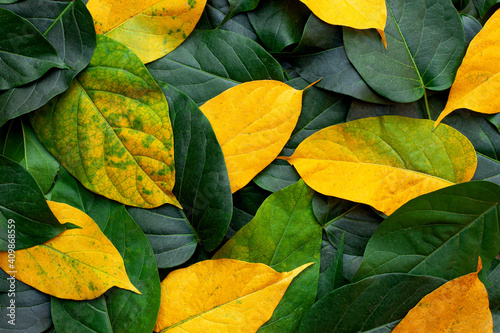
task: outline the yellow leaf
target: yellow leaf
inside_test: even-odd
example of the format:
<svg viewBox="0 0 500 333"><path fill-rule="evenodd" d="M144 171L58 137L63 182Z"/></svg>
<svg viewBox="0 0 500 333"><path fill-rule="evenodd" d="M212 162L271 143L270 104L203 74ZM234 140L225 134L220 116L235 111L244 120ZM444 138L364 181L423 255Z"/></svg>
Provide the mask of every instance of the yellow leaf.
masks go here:
<svg viewBox="0 0 500 333"><path fill-rule="evenodd" d="M444 117L459 108L466 108L478 112L488 114L492 114L500 112L500 99L497 94L500 89L500 10L497 10L471 42L462 63L457 72L455 80L451 88L447 104L435 123L434 128L441 122Z"/></svg>
<svg viewBox="0 0 500 333"><path fill-rule="evenodd" d="M478 277L478 274L481 269L481 258L479 260L477 272L460 277L448 282L425 297L412 309L393 331L393 333L427 332L438 333L489 333L493 332L493 326L492 317L489 307L489 303L487 291L485 287Z"/></svg>
<svg viewBox="0 0 500 333"><path fill-rule="evenodd" d="M475 172L477 160L474 148L468 139L459 132L446 125L432 132L433 121L395 116L385 116L361 119L329 127L315 133L302 142L291 157L282 157L295 167L307 185L320 193L370 205L388 215L408 201L418 196L458 183L470 180Z"/></svg>
<svg viewBox="0 0 500 333"><path fill-rule="evenodd" d="M97 33L106 35L124 44L138 55L141 60L145 63L153 61L162 57L173 50L184 41L194 28L200 18L207 0L130 0L126 1L116 0L89 0L87 7L92 15Z"/></svg>
<svg viewBox="0 0 500 333"><path fill-rule="evenodd" d="M381 36L386 49L387 47L384 31L387 18L387 12L385 0L301 0L314 14L327 23L334 25L341 25L351 27L357 29L366 29L375 28Z"/></svg>
<svg viewBox="0 0 500 333"><path fill-rule="evenodd" d="M251 263L228 259L202 261L184 269L180 269L170 273L162 283L161 300L161 305L156 325L155 331L168 332L225 332L229 333L248 332L256 332L271 316L292 280L296 276L311 264L305 264L289 272L278 273L267 265Z"/></svg>
<svg viewBox="0 0 500 333"><path fill-rule="evenodd" d="M303 91L295 89L279 81L263 80L244 83L229 89L205 103L200 108L210 122L223 151L233 193L243 187L276 158L288 140L296 124L301 111Z"/></svg>
<svg viewBox="0 0 500 333"><path fill-rule="evenodd" d="M112 243L105 236L94 221L83 212L66 204L48 201L49 206L56 217L61 223L73 223L82 229L71 229L65 231L44 244L17 251L15 259L15 278L47 294L63 299L84 300L96 298L110 288L115 286L140 293L132 284L127 275L122 257ZM8 252L0 252L0 267L7 272L13 270L8 267Z"/></svg>

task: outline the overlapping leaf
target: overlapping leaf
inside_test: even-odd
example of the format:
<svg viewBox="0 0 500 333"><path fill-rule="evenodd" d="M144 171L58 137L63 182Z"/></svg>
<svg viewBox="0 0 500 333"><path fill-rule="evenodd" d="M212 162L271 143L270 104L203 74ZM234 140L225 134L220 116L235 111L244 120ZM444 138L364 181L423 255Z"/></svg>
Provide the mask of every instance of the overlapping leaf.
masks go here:
<svg viewBox="0 0 500 333"><path fill-rule="evenodd" d="M366 30L361 32L353 29L345 28L344 33L345 48L349 59L369 86L383 96L397 102L404 103L416 101L424 95L425 89L436 90L443 90L450 87L462 58L465 37L462 22L451 1L447 0L387 0L388 16L385 32L387 37L387 50L380 42L380 37L373 31Z"/></svg>
<svg viewBox="0 0 500 333"><path fill-rule="evenodd" d="M495 93L500 86L500 10L496 10L498 11L489 19L484 27L474 38L470 44L461 66L459 68L449 96L448 102L436 122L436 127L446 115L459 108L467 108L478 112L490 114L499 112L500 105L500 101Z"/></svg>
<svg viewBox="0 0 500 333"><path fill-rule="evenodd" d="M0 251L8 251L10 243L10 250L18 250L41 244L56 236L68 228L76 227L71 223L61 224L50 210L36 181L30 173L19 164L5 157L0 155ZM7 261L3 262L6 266Z"/></svg>
<svg viewBox="0 0 500 333"><path fill-rule="evenodd" d="M476 181L457 185L424 195L410 201L385 220L379 227L368 243L362 263L354 279L359 280L369 276L391 272L403 272L413 274L438 276L449 280L469 273L476 268L477 257L481 256L487 269L493 259L500 251L500 236L498 214L500 198L500 187L490 182Z"/></svg>
<svg viewBox="0 0 500 333"><path fill-rule="evenodd" d="M443 127L441 131L432 131L432 121L392 116L384 116L363 119L332 126L317 132L302 142L291 157L282 157L294 165L308 185L320 193L370 205L388 215L409 200L423 194L454 184L470 180L476 168L476 154L472 145L463 135L450 127Z"/></svg>
<svg viewBox="0 0 500 333"><path fill-rule="evenodd" d="M50 208L58 219L62 222L70 222L80 227L80 229L67 230L53 239L43 244L22 250L16 251L15 269L16 277L23 282L45 293L60 298L82 300L96 298L113 286L123 288L140 293L130 281L125 270L123 259L111 242L107 239L93 220L84 213L68 205L55 202L48 202ZM13 271L8 267L8 252L0 252L0 267L6 271Z"/></svg>
<svg viewBox="0 0 500 333"><path fill-rule="evenodd" d="M156 207L166 203L179 205L171 191L174 184L173 138L168 112L168 104L162 92L140 60L123 45L105 36L98 36L98 45L89 67L74 80L66 92L32 115L31 122L37 135L46 148L87 188L97 193L125 204L143 207Z"/></svg>
<svg viewBox="0 0 500 333"><path fill-rule="evenodd" d="M205 7L206 0L199 0L195 1L189 0L136 0L125 2L118 0L89 0L87 6L93 17L97 34L103 34L124 44L134 52L145 63L157 60L173 50L185 40L195 27Z"/></svg>
<svg viewBox="0 0 500 333"><path fill-rule="evenodd" d="M484 333L488 333L493 332L493 326L492 317L489 307L488 294L486 289L482 282L478 279L478 274L482 267L480 258L476 272L460 277L448 282L424 297L405 317L392 332L395 333L428 332L445 333L449 332L460 333L467 333L471 332Z"/></svg>
<svg viewBox="0 0 500 333"><path fill-rule="evenodd" d="M43 77L36 81L19 87L0 92L0 126L9 120L37 109L43 106L50 100L67 89L72 79L88 65L94 51L96 43L95 32L90 14L81 0L63 0L59 1L43 0L19 1L9 5L1 5L1 7L12 11L30 21L47 39L54 47L67 66L66 69L51 69Z"/></svg>
<svg viewBox="0 0 500 333"><path fill-rule="evenodd" d="M302 90L297 90L279 81L263 80L241 84L228 90L207 102L200 108L210 122L212 126L223 151L233 193L244 186L262 170L274 160L285 145L295 126L300 114L302 103Z"/></svg>
<svg viewBox="0 0 500 333"><path fill-rule="evenodd" d="M205 331L220 331L242 332L255 331L270 318L284 293L294 278L311 264L303 265L289 272L279 273L264 264L249 263L230 259L220 259L211 261L203 261L184 269L180 269L170 273L162 283L162 302L155 331L170 332L196 331L201 328Z"/></svg>

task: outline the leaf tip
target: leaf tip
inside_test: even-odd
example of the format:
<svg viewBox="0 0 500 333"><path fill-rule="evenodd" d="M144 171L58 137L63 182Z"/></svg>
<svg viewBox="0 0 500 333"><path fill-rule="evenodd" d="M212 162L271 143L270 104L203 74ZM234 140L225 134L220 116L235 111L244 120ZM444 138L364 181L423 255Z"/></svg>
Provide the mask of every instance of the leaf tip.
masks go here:
<svg viewBox="0 0 500 333"><path fill-rule="evenodd" d="M384 46L387 51L387 42L384 30L380 29L377 29L377 30L380 35Z"/></svg>
<svg viewBox="0 0 500 333"><path fill-rule="evenodd" d="M315 85L320 81L321 81L323 77L321 77L321 78L314 82L310 84L301 91L304 91L311 87Z"/></svg>

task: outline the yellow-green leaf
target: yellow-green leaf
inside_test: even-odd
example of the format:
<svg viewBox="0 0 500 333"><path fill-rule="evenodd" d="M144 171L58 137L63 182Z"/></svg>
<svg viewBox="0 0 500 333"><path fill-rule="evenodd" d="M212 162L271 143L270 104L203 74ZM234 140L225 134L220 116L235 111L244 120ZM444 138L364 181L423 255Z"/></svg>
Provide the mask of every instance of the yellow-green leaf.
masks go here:
<svg viewBox="0 0 500 333"><path fill-rule="evenodd" d="M233 333L244 332L254 332L270 318L292 280L296 276L311 264L305 264L289 272L278 273L267 265L251 263L228 259L201 261L189 267L171 272L162 283L161 304L155 331L168 332L229 332Z"/></svg>
<svg viewBox="0 0 500 333"><path fill-rule="evenodd" d="M106 35L124 44L139 56L145 64L160 58L173 50L184 41L194 28L200 18L206 4L206 0L131 0L127 1L115 0L89 0L87 7L92 15L97 33Z"/></svg>
<svg viewBox="0 0 500 333"><path fill-rule="evenodd" d="M380 34L385 46L386 44L384 31L387 18L387 12L385 0L338 0L334 1L330 0L301 0L316 16L327 23L334 25L341 25L351 27L357 29L366 29L375 28Z"/></svg>
<svg viewBox="0 0 500 333"><path fill-rule="evenodd" d="M428 120L407 118L398 116L385 116L381 117L366 118L332 126L315 133L301 143L291 157L285 157L297 170L306 183L315 190L320 193L370 205L388 215L408 201L418 196L458 183L470 180L475 172L477 161L474 148L467 138L450 126L444 125L432 132L433 121Z"/></svg>
<svg viewBox="0 0 500 333"><path fill-rule="evenodd" d="M67 170L87 188L94 192L127 205L149 208L155 207L168 203L180 206L172 192L175 179L173 151L173 135L169 117L168 104L162 91L138 57L123 45L107 37L98 35L97 46L89 66L72 81L68 90L31 115L31 122L38 137L51 154L55 156Z"/></svg>
<svg viewBox="0 0 500 333"><path fill-rule="evenodd" d="M422 332L445 333L493 333L493 327L492 315L489 308L488 292L482 282L478 279L478 274L481 269L481 259L479 259L478 267L476 272L465 275L448 282L426 296L412 309L408 313L405 317L392 332L395 333L417 333Z"/></svg>
<svg viewBox="0 0 500 333"><path fill-rule="evenodd" d="M444 117L459 108L466 108L478 112L488 114L492 114L500 112L500 99L498 93L500 89L500 10L497 10L471 42L462 63L457 72L455 80L451 88L447 104L435 123L435 128L441 122Z"/></svg>
<svg viewBox="0 0 500 333"><path fill-rule="evenodd" d="M83 212L66 204L48 201L49 206L56 217L61 223L72 223L82 228L65 231L44 244L17 251L15 255L15 270L8 267L8 252L0 252L0 267L7 272L13 272L17 279L47 294L64 299L83 300L94 299L113 286L127 289L140 294L139 290L132 285L125 270L124 262L118 251L102 232L94 221Z"/></svg>
<svg viewBox="0 0 500 333"><path fill-rule="evenodd" d="M229 89L206 102L200 108L210 122L223 151L228 171L232 193L243 187L276 158L288 140L296 124L301 111L303 90L297 90L281 82L272 80L263 80L244 83Z"/></svg>

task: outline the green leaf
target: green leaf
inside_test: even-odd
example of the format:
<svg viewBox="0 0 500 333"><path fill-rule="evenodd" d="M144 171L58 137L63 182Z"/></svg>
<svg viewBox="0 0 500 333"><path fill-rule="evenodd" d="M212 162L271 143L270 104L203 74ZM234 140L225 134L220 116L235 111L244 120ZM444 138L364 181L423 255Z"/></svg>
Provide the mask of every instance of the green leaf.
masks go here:
<svg viewBox="0 0 500 333"><path fill-rule="evenodd" d="M280 160L275 160L255 177L254 176L253 182L263 189L271 192L275 192L280 190L286 187L296 183L300 178L300 177L293 167L284 161Z"/></svg>
<svg viewBox="0 0 500 333"><path fill-rule="evenodd" d="M169 102L170 112L174 134L176 175L176 184L173 191L183 208L184 212L196 231L204 247L208 251L214 250L224 238L232 217L232 197L230 184L223 153L215 134L207 118L190 98L170 85L160 82L161 87Z"/></svg>
<svg viewBox="0 0 500 333"><path fill-rule="evenodd" d="M295 128L290 138L285 147L295 149L304 139L323 128L340 123L345 122L351 99L345 96L329 92L313 86L304 91L302 105L302 110ZM307 87L308 83L300 78L286 82L295 89L303 89Z"/></svg>
<svg viewBox="0 0 500 333"><path fill-rule="evenodd" d="M300 40L306 23L311 13L309 9L301 2L293 0L268 0L260 3L257 9L248 13L249 19L257 34L267 50L275 53L283 51L286 47L298 43Z"/></svg>
<svg viewBox="0 0 500 333"><path fill-rule="evenodd" d="M61 169L52 193L52 200L69 204L85 212L95 221L106 236L115 246L124 260L126 270L131 282L141 291L141 295L123 289L113 288L97 299L90 301L59 300L52 298L53 304L52 313L55 327L58 332L85 332L85 326L91 332L151 332L156 322L156 318L160 304L160 281L153 251L145 235L127 212L124 206L97 195L87 190L80 184L65 170Z"/></svg>
<svg viewBox="0 0 500 333"><path fill-rule="evenodd" d="M214 255L213 259L224 258L229 258L268 265L279 272L291 270L303 264L311 262L316 264L307 269L297 278L291 284L270 320L260 328L258 332L295 332L305 312L313 304L316 297L320 264L321 229L312 212L311 201L314 192L306 186L301 179L299 182L273 194L267 198L257 212L253 220L242 228Z"/></svg>
<svg viewBox="0 0 500 333"><path fill-rule="evenodd" d="M465 34L465 42L467 47L471 41L475 36L482 28L481 24L477 19L470 15L464 14L460 14L461 20L462 18Z"/></svg>
<svg viewBox="0 0 500 333"><path fill-rule="evenodd" d="M19 118L11 121L5 125L0 130L0 154L5 156L20 164L31 173L41 188L43 193L47 193L52 186L60 165L57 161L45 148L39 141L29 123Z"/></svg>
<svg viewBox="0 0 500 333"><path fill-rule="evenodd" d="M61 0L57 1L45 0L32 0L28 1L21 1L16 4L1 6L14 12L32 22L54 47L70 69L51 69L41 78L34 82L2 92L0 92L0 126L9 120L37 109L43 106L51 99L67 89L72 79L88 65L95 48L96 40L92 17L81 0Z"/></svg>
<svg viewBox="0 0 500 333"><path fill-rule="evenodd" d="M426 276L415 276L404 274L385 274L368 278L359 282L344 286L328 294L315 303L302 322L300 328L300 333L336 332L340 333L347 332L390 332L405 315L412 308L425 296L447 281L439 278Z"/></svg>
<svg viewBox="0 0 500 333"><path fill-rule="evenodd" d="M13 239L14 249L18 250L41 244L56 236L68 228L74 228L73 224L60 224L49 208L43 195L36 181L30 173L19 164L7 158L0 155L0 251L8 251L9 239ZM8 235L16 235L13 237L8 237Z"/></svg>
<svg viewBox="0 0 500 333"><path fill-rule="evenodd" d="M97 47L89 66L72 81L70 87L67 91L33 114L30 119L37 136L51 154L55 156L63 166L87 188L94 192L125 204L147 208L157 207L165 203L179 205L172 192L174 181L173 141L167 102L161 90L138 57L123 45L107 37L99 35Z"/></svg>
<svg viewBox="0 0 500 333"><path fill-rule="evenodd" d="M427 89L440 91L450 87L463 56L465 39L462 21L452 3L448 0L387 0L387 6L388 16L385 31L387 42L387 50L381 42L379 34L373 30L357 30L349 28L344 28L344 39L347 56L357 70L370 87L383 96L397 102L404 103L412 102L421 98Z"/></svg>
<svg viewBox="0 0 500 333"><path fill-rule="evenodd" d="M391 115L397 115L412 118L422 119L426 117L425 105L422 100L417 101L417 102L400 104L384 105L365 102L358 100L354 100L352 103L347 116L346 122L364 118Z"/></svg>
<svg viewBox="0 0 500 333"><path fill-rule="evenodd" d="M323 21L313 14L311 14L308 19L305 25L302 36L297 46L293 51L294 54L302 53L309 54L313 50L317 49L324 50L332 49L343 45L342 28L339 26L330 25Z"/></svg>
<svg viewBox="0 0 500 333"><path fill-rule="evenodd" d="M485 15L491 7L493 7L495 4L500 3L500 0L472 0L479 13L479 14L481 17L485 16Z"/></svg>
<svg viewBox="0 0 500 333"><path fill-rule="evenodd" d="M190 224L183 211L176 207L169 205L164 205L157 208L148 210L132 207L128 207L128 212L146 235L154 251L158 268L169 268L181 265L191 258L197 247L198 241L198 237Z"/></svg>
<svg viewBox="0 0 500 333"><path fill-rule="evenodd" d="M47 39L45 39L35 27L31 23L12 12L0 7L0 22L2 22L0 29L0 70L0 90L8 89L28 83L38 79L51 68L67 68L66 64L61 60L57 52Z"/></svg>
<svg viewBox="0 0 500 333"><path fill-rule="evenodd" d="M496 259L493 262L491 269L487 272L486 277L487 280L485 285L487 289L490 306L490 310L500 310L500 260Z"/></svg>
<svg viewBox="0 0 500 333"><path fill-rule="evenodd" d="M500 186L500 162L494 159L492 159L480 153L477 154L478 162L477 168L472 180L483 180L492 182Z"/></svg>
<svg viewBox="0 0 500 333"><path fill-rule="evenodd" d="M238 34L222 30L211 31L205 30L199 30L192 33L188 39L175 50L163 58L148 64L147 68L156 79L172 85L193 99L198 105L214 97L231 87L243 82L270 79L283 81L282 69L278 62L259 45L253 41Z"/></svg>
<svg viewBox="0 0 500 333"><path fill-rule="evenodd" d="M20 0L0 0L0 4L11 4L16 2Z"/></svg>
<svg viewBox="0 0 500 333"><path fill-rule="evenodd" d="M342 273L343 264L342 257L343 259L344 239L344 235L343 233L340 243L336 252L330 264L327 269L320 273L319 277L318 286L317 300L318 300L332 291L347 284L348 282L344 277Z"/></svg>
<svg viewBox="0 0 500 333"><path fill-rule="evenodd" d="M354 279L359 280L373 275L391 272L403 272L416 275L428 275L440 277L450 280L475 271L478 255L482 257L483 267L486 271L492 260L500 252L500 238L498 212L500 200L500 187L490 182L474 181L451 186L413 199L396 211L382 223L368 243L363 261Z"/></svg>
<svg viewBox="0 0 500 333"><path fill-rule="evenodd" d="M453 4L458 11L460 11L464 9L468 5L470 0L452 0Z"/></svg>
<svg viewBox="0 0 500 333"><path fill-rule="evenodd" d="M229 10L226 16L223 20L220 25L224 24L235 15L239 13L250 11L256 8L259 3L259 0L228 0L230 5Z"/></svg>
<svg viewBox="0 0 500 333"><path fill-rule="evenodd" d="M390 102L376 93L367 84L353 66L347 57L344 47L341 46L336 48L313 54L290 59L295 65L295 69L300 76L308 82L312 83L322 79L315 86L326 90L351 96L365 101L384 104Z"/></svg>

